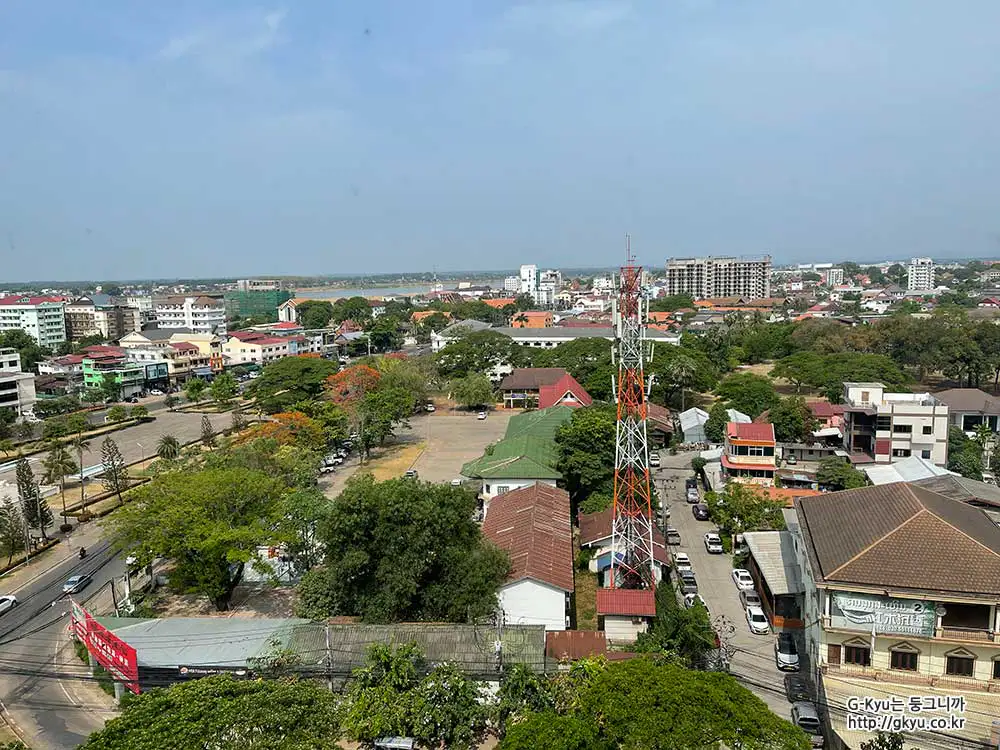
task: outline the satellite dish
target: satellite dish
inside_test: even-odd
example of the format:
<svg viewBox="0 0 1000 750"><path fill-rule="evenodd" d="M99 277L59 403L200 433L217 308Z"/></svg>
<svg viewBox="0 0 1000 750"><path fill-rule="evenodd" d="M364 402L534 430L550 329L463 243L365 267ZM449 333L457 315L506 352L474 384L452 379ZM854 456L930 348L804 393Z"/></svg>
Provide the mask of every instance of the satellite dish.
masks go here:
<svg viewBox="0 0 1000 750"><path fill-rule="evenodd" d="M947 613L946 608L942 605L938 604L935 608L935 615L939 617L944 617Z"/></svg>

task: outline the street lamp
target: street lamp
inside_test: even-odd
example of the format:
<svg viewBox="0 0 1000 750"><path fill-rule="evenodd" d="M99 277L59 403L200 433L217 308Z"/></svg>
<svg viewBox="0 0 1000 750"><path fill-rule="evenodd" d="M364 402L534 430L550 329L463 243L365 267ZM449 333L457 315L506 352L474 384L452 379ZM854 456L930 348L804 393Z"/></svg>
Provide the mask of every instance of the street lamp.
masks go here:
<svg viewBox="0 0 1000 750"><path fill-rule="evenodd" d="M140 449L141 455L141 459L140 463L143 463L145 459L144 454L144 446L140 443L137 440L136 444Z"/></svg>

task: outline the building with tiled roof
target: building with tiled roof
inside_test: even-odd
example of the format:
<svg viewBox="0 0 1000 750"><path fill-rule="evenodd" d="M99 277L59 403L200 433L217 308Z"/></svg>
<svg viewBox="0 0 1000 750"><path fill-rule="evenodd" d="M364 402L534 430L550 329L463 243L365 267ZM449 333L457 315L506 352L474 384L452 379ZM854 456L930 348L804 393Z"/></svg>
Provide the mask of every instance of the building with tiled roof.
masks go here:
<svg viewBox="0 0 1000 750"><path fill-rule="evenodd" d="M11 295L0 298L0 333L10 330L21 330L32 338L42 347L54 349L67 340L65 306L66 298L51 296L27 296Z"/></svg>
<svg viewBox="0 0 1000 750"><path fill-rule="evenodd" d="M727 422L721 461L723 477L729 480L769 486L773 486L776 467L776 443L773 425L769 423L753 423Z"/></svg>
<svg viewBox="0 0 1000 750"><path fill-rule="evenodd" d="M590 570L598 575L599 586L608 584L605 578L611 566L612 526L614 514L613 508L609 507L603 511L587 514L580 514L578 519L580 547L591 551ZM657 565L654 569L656 581L662 580L664 569L670 565L670 558L662 532L655 524L652 529L653 557Z"/></svg>
<svg viewBox="0 0 1000 750"><path fill-rule="evenodd" d="M598 629L604 632L608 643L634 643L639 634L647 630L650 621L656 614L655 595L653 589L620 589L598 588L596 599L596 609L598 617Z"/></svg>
<svg viewBox="0 0 1000 750"><path fill-rule="evenodd" d="M966 432L974 432L979 424L987 424L993 433L1000 431L1000 399L975 388L954 388L934 393L934 398L948 407L950 424L959 428Z"/></svg>
<svg viewBox="0 0 1000 750"><path fill-rule="evenodd" d="M988 741L993 717L1000 714L1000 698L993 690L1000 673L1000 529L980 508L914 483L897 483L796 499L794 516L787 518L802 587L802 616L809 659L822 682L820 693L833 705L844 706L849 698L867 693L910 702L910 696L961 695L966 699L965 726L956 729L955 738L978 745ZM842 718L831 726L841 739L853 747L867 738L849 730ZM936 484L951 481L936 477Z"/></svg>
<svg viewBox="0 0 1000 750"><path fill-rule="evenodd" d="M592 398L580 384L562 368L517 368L504 378L499 387L505 408L534 408L545 409L556 405L579 406L589 406L592 402Z"/></svg>
<svg viewBox="0 0 1000 750"><path fill-rule="evenodd" d="M509 554L512 568L507 581L500 589L498 596L508 622L543 625L550 631L564 630L567 626L567 609L574 586L572 534L569 496L566 491L543 483L538 483L497 496L490 504L482 526L484 536Z"/></svg>

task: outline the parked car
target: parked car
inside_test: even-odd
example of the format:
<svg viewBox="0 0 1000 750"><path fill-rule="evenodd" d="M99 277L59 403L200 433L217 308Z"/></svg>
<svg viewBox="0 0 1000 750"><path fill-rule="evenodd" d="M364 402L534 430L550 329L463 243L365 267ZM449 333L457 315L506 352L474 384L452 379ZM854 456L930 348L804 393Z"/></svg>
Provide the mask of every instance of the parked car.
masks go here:
<svg viewBox="0 0 1000 750"><path fill-rule="evenodd" d="M791 716L792 723L804 730L810 737L811 745L814 749L824 747L824 738L822 732L822 725L818 713L814 704L807 701L800 701L792 705Z"/></svg>
<svg viewBox="0 0 1000 750"><path fill-rule="evenodd" d="M655 452L651 452L649 456L649 465L652 467L657 468L661 465L659 453Z"/></svg>
<svg viewBox="0 0 1000 750"><path fill-rule="evenodd" d="M331 464L324 464L320 469L320 474L328 474L335 473L336 469L336 466Z"/></svg>
<svg viewBox="0 0 1000 750"><path fill-rule="evenodd" d="M688 489L686 492L686 501L691 504L696 504L700 502L700 497L697 489Z"/></svg>
<svg viewBox="0 0 1000 750"><path fill-rule="evenodd" d="M324 461L324 466L336 466L340 465L344 462L344 458L338 455L328 455Z"/></svg>
<svg viewBox="0 0 1000 750"><path fill-rule="evenodd" d="M761 601L759 596L756 591L751 589L752 590L740 590L739 597L740 597L741 605L745 608L751 606L761 606Z"/></svg>
<svg viewBox="0 0 1000 750"><path fill-rule="evenodd" d="M463 478L455 478L451 480L451 486L461 486L463 482Z"/></svg>
<svg viewBox="0 0 1000 750"><path fill-rule="evenodd" d="M750 629L753 634L764 635L770 632L770 626L766 616L760 607L747 607L745 611L745 615Z"/></svg>
<svg viewBox="0 0 1000 750"><path fill-rule="evenodd" d="M811 702L811 694L807 683L799 674L786 674L784 679L786 699L792 704L804 701Z"/></svg>
<svg viewBox="0 0 1000 750"><path fill-rule="evenodd" d="M427 403L424 407L425 411L429 413L435 412L436 410L435 406L431 403Z"/></svg>
<svg viewBox="0 0 1000 750"><path fill-rule="evenodd" d="M695 519L701 521L709 520L710 516L708 506L699 502L698 504L692 506L692 513Z"/></svg>
<svg viewBox="0 0 1000 750"><path fill-rule="evenodd" d="M667 545L677 545L681 544L681 537L679 531L675 528L671 526L667 526L665 532L665 537Z"/></svg>
<svg viewBox="0 0 1000 750"><path fill-rule="evenodd" d="M14 595L5 595L0 597L0 615L4 614L18 605L18 601Z"/></svg>
<svg viewBox="0 0 1000 750"><path fill-rule="evenodd" d="M132 404L138 403L139 399L135 396L131 396L129 397L124 400L128 403L134 403Z"/></svg>
<svg viewBox="0 0 1000 750"><path fill-rule="evenodd" d="M692 567L689 556L685 553L679 552L674 555L674 566L679 572L684 571L691 571Z"/></svg>
<svg viewBox="0 0 1000 750"><path fill-rule="evenodd" d="M775 645L775 652L776 664L779 670L786 671L799 671L799 658L795 641L793 635L787 632L779 633Z"/></svg>
<svg viewBox="0 0 1000 750"><path fill-rule="evenodd" d="M697 490L697 479L693 477L689 477L685 479L685 489L688 490L693 489Z"/></svg>
<svg viewBox="0 0 1000 750"><path fill-rule="evenodd" d="M91 583L92 579L90 575L84 574L70 577L62 587L62 592L65 594L70 594L77 593Z"/></svg>
<svg viewBox="0 0 1000 750"><path fill-rule="evenodd" d="M415 479L418 478L418 471L411 469L405 472L404 475L405 478L411 478Z"/></svg>
<svg viewBox="0 0 1000 750"><path fill-rule="evenodd" d="M784 461L786 465L797 465L797 460L794 455L789 455L785 457Z"/></svg>
<svg viewBox="0 0 1000 750"><path fill-rule="evenodd" d="M251 371L248 375L249 379L255 379L259 377L260 373L257 371Z"/></svg>
<svg viewBox="0 0 1000 750"><path fill-rule="evenodd" d="M155 388L150 390L150 395L155 396L161 396L165 395L163 391Z"/></svg>
<svg viewBox="0 0 1000 750"><path fill-rule="evenodd" d="M477 420L485 420L487 417L487 413L484 411L482 411L477 414Z"/></svg>
<svg viewBox="0 0 1000 750"><path fill-rule="evenodd" d="M685 570L683 571L679 571L678 576L681 593L685 595L690 594L697 594L698 592L697 582L693 571L689 570Z"/></svg>
<svg viewBox="0 0 1000 750"><path fill-rule="evenodd" d="M751 574L746 569L734 569L731 574L734 582L738 589L743 590L754 590L754 583Z"/></svg>
<svg viewBox="0 0 1000 750"><path fill-rule="evenodd" d="M704 535L704 542L706 550L709 554L722 554L724 550L721 538L717 533L709 532Z"/></svg>
<svg viewBox="0 0 1000 750"><path fill-rule="evenodd" d="M689 608L693 607L697 601L698 603L707 610L708 608L707 604L700 594L686 594L684 597L685 606Z"/></svg>

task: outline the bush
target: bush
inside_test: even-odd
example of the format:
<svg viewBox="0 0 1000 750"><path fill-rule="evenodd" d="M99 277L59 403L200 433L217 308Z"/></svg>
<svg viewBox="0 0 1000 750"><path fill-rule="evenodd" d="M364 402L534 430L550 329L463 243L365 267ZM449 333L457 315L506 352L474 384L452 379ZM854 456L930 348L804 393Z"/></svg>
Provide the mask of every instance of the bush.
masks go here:
<svg viewBox="0 0 1000 750"><path fill-rule="evenodd" d="M582 548L577 552L576 559L576 566L578 570L584 571L589 568L589 563L593 556L593 550L590 548Z"/></svg>

